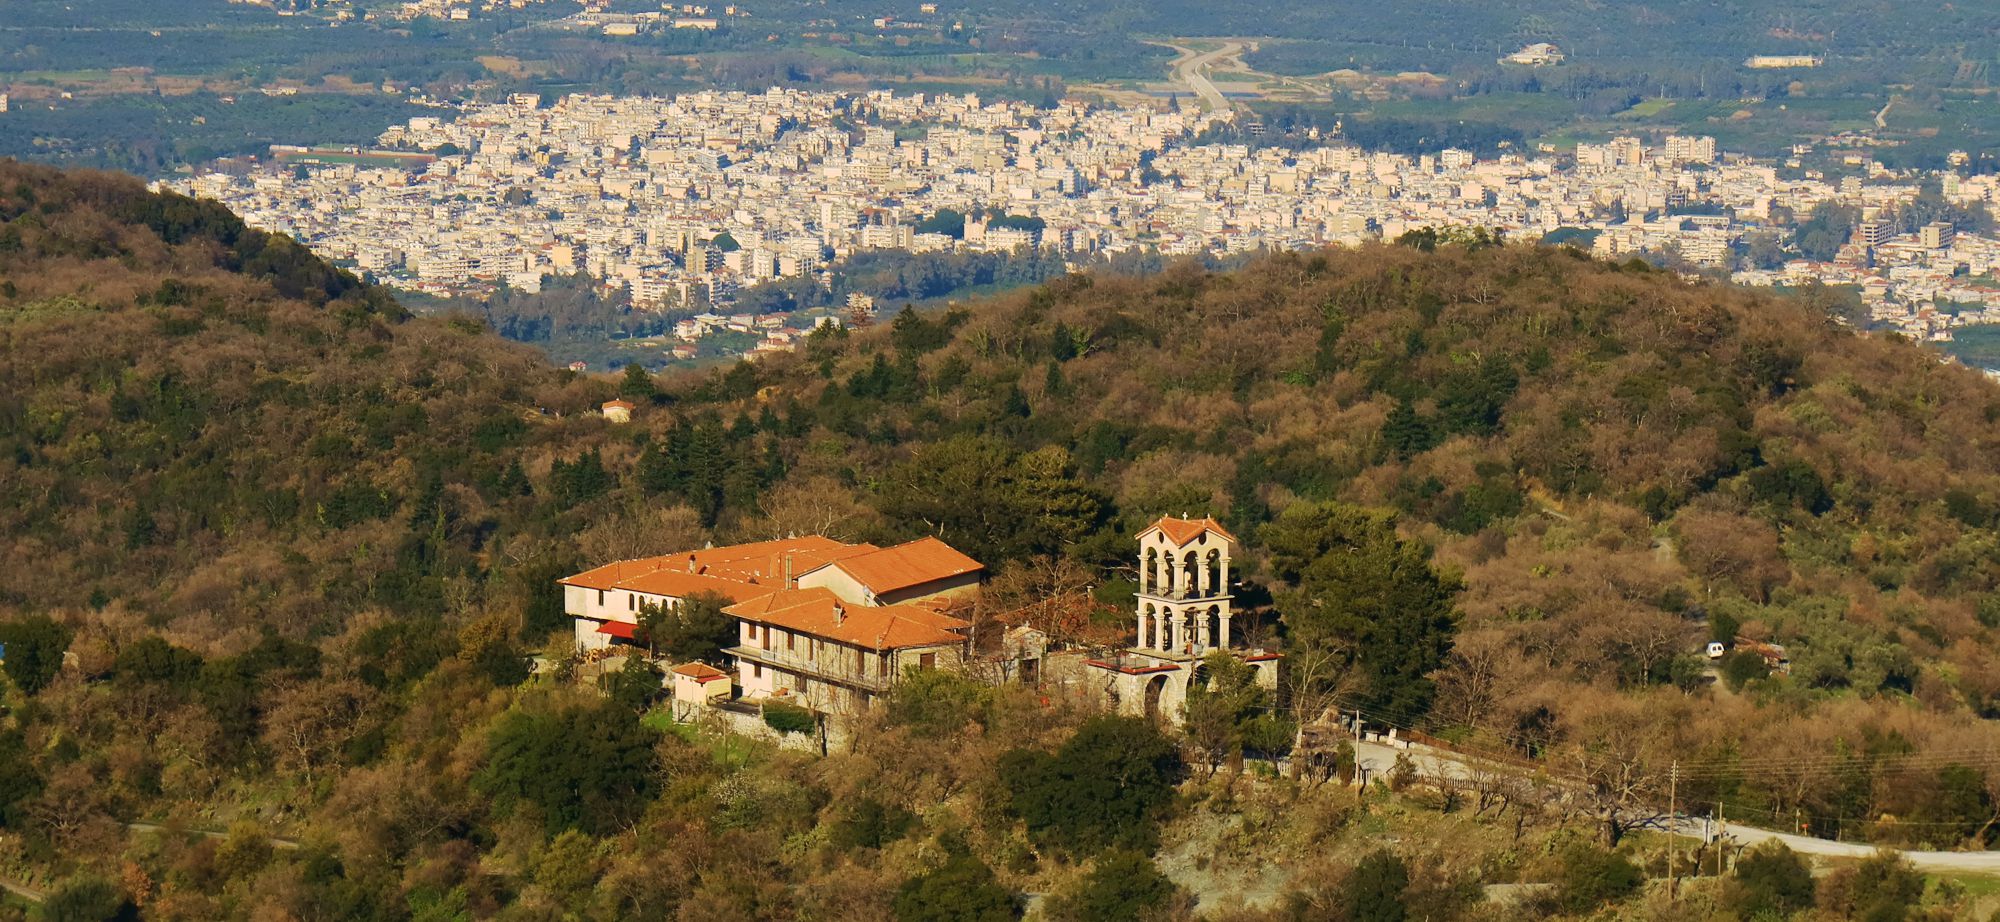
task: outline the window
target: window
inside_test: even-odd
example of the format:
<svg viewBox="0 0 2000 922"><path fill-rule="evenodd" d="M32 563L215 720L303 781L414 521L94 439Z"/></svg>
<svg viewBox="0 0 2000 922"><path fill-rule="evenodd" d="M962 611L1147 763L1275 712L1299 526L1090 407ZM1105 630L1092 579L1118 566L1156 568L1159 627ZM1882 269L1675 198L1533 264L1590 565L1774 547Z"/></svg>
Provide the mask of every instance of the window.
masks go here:
<svg viewBox="0 0 2000 922"><path fill-rule="evenodd" d="M764 625L762 631L762 649L770 651L772 639L771 634L771 629L769 625Z"/></svg>
<svg viewBox="0 0 2000 922"><path fill-rule="evenodd" d="M597 604L602 607L606 602L606 591L600 588L597 592Z"/></svg>
<svg viewBox="0 0 2000 922"><path fill-rule="evenodd" d="M888 677L890 665L892 655L888 652L882 652L878 658L878 677Z"/></svg>
<svg viewBox="0 0 2000 922"><path fill-rule="evenodd" d="M787 651L791 651L795 650L795 644L796 634L788 631L786 638L786 647Z"/></svg>
<svg viewBox="0 0 2000 922"><path fill-rule="evenodd" d="M763 665L753 663L752 677L755 679L759 679L763 678Z"/></svg>
<svg viewBox="0 0 2000 922"><path fill-rule="evenodd" d="M865 675L866 668L866 652L861 650L856 650L856 673Z"/></svg>
<svg viewBox="0 0 2000 922"><path fill-rule="evenodd" d="M628 593L628 611L636 611L638 606L637 597L636 593Z"/></svg>
<svg viewBox="0 0 2000 922"><path fill-rule="evenodd" d="M927 669L934 668L935 664L936 654L927 652L920 654L919 663L920 668Z"/></svg>

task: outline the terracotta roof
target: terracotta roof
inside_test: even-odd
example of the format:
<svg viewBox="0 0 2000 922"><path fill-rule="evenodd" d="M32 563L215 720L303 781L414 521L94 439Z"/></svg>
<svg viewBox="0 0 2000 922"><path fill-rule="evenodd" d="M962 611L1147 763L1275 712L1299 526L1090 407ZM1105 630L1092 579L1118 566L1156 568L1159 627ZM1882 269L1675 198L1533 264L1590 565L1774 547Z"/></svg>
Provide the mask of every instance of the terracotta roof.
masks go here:
<svg viewBox="0 0 2000 922"><path fill-rule="evenodd" d="M677 598L685 598L701 592L716 593L736 602L774 591L776 586L760 585L753 580L738 580L719 576L685 572L662 568L617 581L616 588L642 593Z"/></svg>
<svg viewBox="0 0 2000 922"><path fill-rule="evenodd" d="M777 584L820 568L832 561L873 552L879 549L873 544L837 545L825 548L811 547L779 550L748 557L709 558L704 572L719 577Z"/></svg>
<svg viewBox="0 0 2000 922"><path fill-rule="evenodd" d="M605 402L601 405L603 409L621 408L629 410L636 408L636 405L628 401L621 399L616 399Z"/></svg>
<svg viewBox="0 0 2000 922"><path fill-rule="evenodd" d="M721 594L734 602L725 611L734 616L874 650L957 643L971 623L936 611L935 606L916 603L882 607L846 604L826 588L785 589L785 581L828 566L839 566L878 594L984 569L980 564L933 537L886 549L867 544L849 544L818 536L728 546L606 564L560 580L562 584L602 590L617 589L680 599L703 591ZM632 627L615 621L619 626L598 629L619 636Z"/></svg>
<svg viewBox="0 0 2000 922"><path fill-rule="evenodd" d="M704 663L695 662L672 667L671 672L677 675L688 677L697 681L704 682L727 678L729 674Z"/></svg>
<svg viewBox="0 0 2000 922"><path fill-rule="evenodd" d="M916 605L866 606L843 603L832 591L821 586L802 589L784 590L731 606L724 611L739 618L842 643L875 650L886 650L957 643L965 639L963 632L971 623Z"/></svg>
<svg viewBox="0 0 2000 922"><path fill-rule="evenodd" d="M593 589L620 589L679 597L703 590L720 592L738 601L749 596L744 587L759 587L755 595L777 588L787 574L787 558L791 577L823 566L827 561L878 550L872 545L853 545L820 536L810 536L712 548L611 563L562 579L559 583ZM704 583L664 577L668 573L707 578Z"/></svg>
<svg viewBox="0 0 2000 922"><path fill-rule="evenodd" d="M935 537L927 537L889 548L837 560L831 563L877 595L983 570L983 565Z"/></svg>
<svg viewBox="0 0 2000 922"><path fill-rule="evenodd" d="M595 632L627 640L632 640L636 638L637 624L615 621L608 621L599 625Z"/></svg>
<svg viewBox="0 0 2000 922"><path fill-rule="evenodd" d="M1177 546L1184 546L1196 540L1203 531L1212 532L1226 541L1234 543L1237 539L1212 518L1192 519L1163 517L1136 536L1141 538L1155 530L1161 531L1170 542Z"/></svg>

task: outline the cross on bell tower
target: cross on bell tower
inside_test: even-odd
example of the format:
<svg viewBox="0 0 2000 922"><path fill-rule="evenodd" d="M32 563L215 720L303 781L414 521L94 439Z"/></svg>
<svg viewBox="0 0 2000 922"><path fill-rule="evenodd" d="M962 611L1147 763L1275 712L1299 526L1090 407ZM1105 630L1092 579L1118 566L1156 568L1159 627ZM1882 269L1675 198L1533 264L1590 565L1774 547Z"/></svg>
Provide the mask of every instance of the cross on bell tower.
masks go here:
<svg viewBox="0 0 2000 922"><path fill-rule="evenodd" d="M1236 539L1211 518L1192 519L1164 517L1139 534L1139 590L1136 594L1137 637L1135 652L1197 656L1230 646L1231 593L1230 553Z"/></svg>

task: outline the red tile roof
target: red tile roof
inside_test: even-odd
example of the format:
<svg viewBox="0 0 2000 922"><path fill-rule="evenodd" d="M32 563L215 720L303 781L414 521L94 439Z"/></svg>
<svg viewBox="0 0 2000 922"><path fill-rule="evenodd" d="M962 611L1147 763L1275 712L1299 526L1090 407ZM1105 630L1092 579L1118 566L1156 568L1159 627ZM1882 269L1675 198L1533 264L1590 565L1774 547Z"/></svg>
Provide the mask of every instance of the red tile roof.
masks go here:
<svg viewBox="0 0 2000 922"><path fill-rule="evenodd" d="M884 607L844 604L827 588L787 589L787 581L827 566L839 566L874 592L883 593L982 570L982 565L933 537L885 549L868 544L846 544L820 535L713 548L608 564L559 580L562 584L602 590L616 589L679 599L703 591L721 594L735 603L724 611L732 615L866 648L880 650L961 642L970 623L916 602ZM613 621L598 631L629 639L632 625Z"/></svg>
<svg viewBox="0 0 2000 922"><path fill-rule="evenodd" d="M1184 546L1195 541L1204 531L1211 532L1226 541L1234 543L1237 539L1212 518L1192 519L1163 517L1136 536L1141 538L1155 530L1161 531L1170 542L1177 546Z"/></svg>
<svg viewBox="0 0 2000 922"><path fill-rule="evenodd" d="M682 596L664 587L679 586L689 593L706 589L741 599L742 588L729 589L724 582L765 587L764 592L779 587L787 574L794 577L824 565L827 561L877 550L873 545L851 545L818 535L712 548L611 563L559 580L563 584L593 589L626 589L654 594ZM653 589L627 583L650 575L670 573L707 578L713 582L687 583L661 579L652 584L663 588Z"/></svg>
<svg viewBox="0 0 2000 922"><path fill-rule="evenodd" d="M754 581L730 579L723 577L664 569L659 569L623 579L616 583L616 588L642 593L677 598L686 598L695 594L705 592L718 594L734 602L769 593L778 587L758 584Z"/></svg>
<svg viewBox="0 0 2000 922"><path fill-rule="evenodd" d="M728 678L729 674L704 663L695 662L672 667L671 672L703 683Z"/></svg>
<svg viewBox="0 0 2000 922"><path fill-rule="evenodd" d="M983 565L935 537L926 537L889 548L839 559L830 564L845 572L859 583L878 595L984 570Z"/></svg>
<svg viewBox="0 0 2000 922"><path fill-rule="evenodd" d="M731 606L724 611L741 619L878 651L914 647L953 644L965 640L964 630L971 626L970 622L914 605L866 606L843 603L831 590L821 587L782 591Z"/></svg>

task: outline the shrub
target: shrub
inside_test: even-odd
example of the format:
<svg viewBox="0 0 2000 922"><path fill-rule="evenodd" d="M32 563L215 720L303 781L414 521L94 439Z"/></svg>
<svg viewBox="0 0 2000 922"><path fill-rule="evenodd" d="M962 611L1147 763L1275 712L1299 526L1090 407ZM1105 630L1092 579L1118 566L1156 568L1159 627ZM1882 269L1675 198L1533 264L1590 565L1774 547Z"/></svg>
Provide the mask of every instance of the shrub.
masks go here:
<svg viewBox="0 0 2000 922"><path fill-rule="evenodd" d="M1816 886L1809 869L1799 856L1781 843L1773 843L1750 852L1737 861L1734 870L1735 877L1726 890L1726 902L1745 918L1767 913L1782 915L1813 905Z"/></svg>
<svg viewBox="0 0 2000 922"><path fill-rule="evenodd" d="M1093 868L1070 890L1051 897L1043 916L1052 922L1115 922L1145 918L1169 907L1175 893L1175 885L1147 856L1130 850L1113 850L1100 857Z"/></svg>
<svg viewBox="0 0 2000 922"><path fill-rule="evenodd" d="M1576 913L1590 912L1605 904L1621 900L1637 889L1644 880L1640 870L1621 855L1611 851L1586 845L1578 845L1569 850L1565 857L1562 873L1556 883L1556 899L1563 909Z"/></svg>
<svg viewBox="0 0 2000 922"><path fill-rule="evenodd" d="M1902 922L1921 897L1924 889L1924 877L1899 855L1891 852L1881 852L1863 862L1857 867L1849 884L1849 894L1852 901L1850 917L1867 922Z"/></svg>
<svg viewBox="0 0 2000 922"><path fill-rule="evenodd" d="M1053 755L1033 750L1012 750L1002 755L998 768L1010 794L1010 809L1025 821L1031 837L1039 844L1085 854L1116 846L1148 851L1156 844L1158 823L1170 806L1181 763L1175 745L1145 719L1104 716L1088 721Z"/></svg>
<svg viewBox="0 0 2000 922"><path fill-rule="evenodd" d="M894 687L887 700L886 717L892 723L909 727L934 735L948 734L963 729L967 723L986 724L991 708L992 688L968 677L944 670L913 669Z"/></svg>
<svg viewBox="0 0 2000 922"><path fill-rule="evenodd" d="M1770 674L1768 665L1762 656L1745 651L1733 651L1724 658L1721 667L1722 678L1732 691L1740 690L1750 681L1765 678Z"/></svg>
<svg viewBox="0 0 2000 922"><path fill-rule="evenodd" d="M960 852L937 869L910 879L900 887L891 903L896 922L1008 922L1019 917L1019 908L1013 894L997 882L990 868L970 854Z"/></svg>
<svg viewBox="0 0 2000 922"><path fill-rule="evenodd" d="M831 834L831 842L837 848L844 851L859 847L878 849L905 836L916 823L917 817L907 810L885 804L871 797L864 797L854 807L852 812L834 825Z"/></svg>
<svg viewBox="0 0 2000 922"><path fill-rule="evenodd" d="M783 734L803 734L812 732L816 725L815 715L808 709L778 701L767 701L763 707L763 718L767 726Z"/></svg>
<svg viewBox="0 0 2000 922"><path fill-rule="evenodd" d="M136 907L115 884L98 877L80 877L67 882L51 894L42 905L40 918L46 922L137 922L139 915Z"/></svg>
<svg viewBox="0 0 2000 922"><path fill-rule="evenodd" d="M68 628L45 616L37 615L0 625L0 643L5 645L4 671L8 677L24 694L35 695L52 680L60 668L73 634Z"/></svg>
<svg viewBox="0 0 2000 922"><path fill-rule="evenodd" d="M635 712L608 700L590 707L570 707L551 713L516 710L506 714L489 734L489 761L474 779L474 787L492 797L502 812L527 803L538 809L550 834L574 828L595 834L609 834L643 811L653 792L655 734L641 725Z"/></svg>
<svg viewBox="0 0 2000 922"><path fill-rule="evenodd" d="M1342 890L1342 903L1351 922L1403 922L1406 915L1406 894L1410 881L1408 867L1400 857L1385 849L1379 849L1366 856L1357 864Z"/></svg>
<svg viewBox="0 0 2000 922"><path fill-rule="evenodd" d="M606 690L611 700L619 705L635 712L644 712L662 692L662 673L641 655L629 655L622 669L606 678Z"/></svg>

